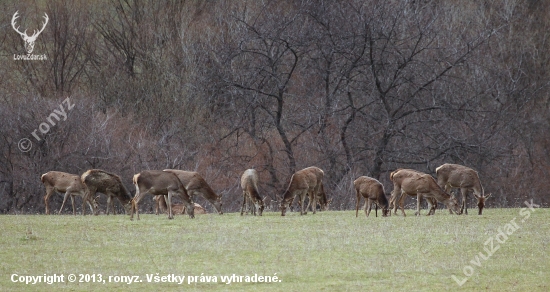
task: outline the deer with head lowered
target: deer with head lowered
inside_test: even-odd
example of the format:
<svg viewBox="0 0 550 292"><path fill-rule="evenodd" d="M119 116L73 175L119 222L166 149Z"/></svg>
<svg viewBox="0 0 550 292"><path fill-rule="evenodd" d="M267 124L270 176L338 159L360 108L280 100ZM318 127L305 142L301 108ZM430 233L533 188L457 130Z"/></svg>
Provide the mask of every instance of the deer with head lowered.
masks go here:
<svg viewBox="0 0 550 292"><path fill-rule="evenodd" d="M319 193L317 193L316 198L316 202L319 206L320 207L320 211L325 211L329 210L329 206L332 201L333 198L328 199L326 195L326 193L324 189L324 185L321 183L319 190ZM317 207L316 205L312 205L312 211L315 211ZM322 181L322 176L318 177L319 181Z"/></svg>
<svg viewBox="0 0 550 292"><path fill-rule="evenodd" d="M430 211L427 215L432 215L435 210L433 206L433 201L436 200L445 204L452 214L452 210L458 215L460 214L460 210L456 198L448 194L440 187L432 176L418 171L407 169L400 169L391 173L390 178L393 182L394 186L392 197L396 200L400 195L399 204L402 205L406 195L417 196L417 208L416 215L420 215L420 206L422 198L426 198L429 206Z"/></svg>
<svg viewBox="0 0 550 292"><path fill-rule="evenodd" d="M390 201L390 213L393 209L393 214L397 216L397 209L399 206L402 212L403 216L406 216L404 209L404 205L405 195L403 191L399 193L394 190L391 194ZM434 215L437 208L437 201L433 198L427 198L425 199L431 203L429 211L429 215ZM406 169L406 172L402 172L401 175L412 176L425 174L412 169ZM393 180L393 175L399 171L404 169L400 168L390 173L390 180L394 181ZM422 197L420 196L418 199L421 201ZM415 195L410 195L413 196Z"/></svg>
<svg viewBox="0 0 550 292"><path fill-rule="evenodd" d="M190 218L194 218L194 206L183 185L175 174L169 172L155 170L143 171L133 176L133 182L136 188L136 196L132 199L131 214L131 220L133 220L134 212L137 213L137 217L139 221L139 211L138 204L142 197L148 194L154 196L165 196L168 209L168 218L173 220L172 203L172 196L176 195L182 200L185 205Z"/></svg>
<svg viewBox="0 0 550 292"><path fill-rule="evenodd" d="M37 38L42 32L45 28L49 20L48 16L45 12L44 20L45 19L40 30L34 30L33 34L31 36L27 35L27 29L23 32L19 31L19 27L16 27L16 20L19 16L17 10L16 13L13 15L11 23L14 30L21 35L25 43L24 45L26 50L27 54L31 54L34 48L35 42Z"/></svg>
<svg viewBox="0 0 550 292"><path fill-rule="evenodd" d="M261 217L264 209L264 203L259 194L258 187L258 182L259 180L257 171L254 169L247 169L241 177L241 187L243 191L243 200L241 210L241 217L243 214L246 201L250 201L254 216L256 215L256 210L258 210L258 215Z"/></svg>
<svg viewBox="0 0 550 292"><path fill-rule="evenodd" d="M163 171L175 174L181 182L185 188L189 196L192 198L197 195L200 195L210 202L221 216L223 214L222 210L222 206L221 195L217 195L205 180L198 172L187 171L172 169L165 169Z"/></svg>
<svg viewBox="0 0 550 292"><path fill-rule="evenodd" d="M358 212L361 196L365 198L364 210L367 217L369 216L373 202L375 205L375 213L377 218L377 210L379 205L382 210L382 216L385 217L392 213L389 210L389 204L385 194L383 185L376 179L365 176L361 176L353 182L356 192L356 217L358 217Z"/></svg>
<svg viewBox="0 0 550 292"><path fill-rule="evenodd" d="M482 186L477 172L470 168L456 164L444 164L436 169L437 178L439 186L445 189L446 192L450 192L452 188L460 188L462 196L461 213L464 212L467 214L467 198L469 190L473 190L473 194L477 200L478 211L478 215L482 215L482 211L485 205L485 201L492 195L485 197L484 190Z"/></svg>
<svg viewBox="0 0 550 292"><path fill-rule="evenodd" d="M96 193L99 192L108 196L107 205L107 210L106 214L109 215L110 209L115 213L113 198L117 198L124 208L128 215L130 212L132 197L122 182L121 178L117 175L98 169L91 169L82 174L81 180L87 187L89 191L89 196L95 197Z"/></svg>
<svg viewBox="0 0 550 292"><path fill-rule="evenodd" d="M73 215L76 215L76 212L74 202L74 196L79 196L83 199L82 214L85 215L85 205L87 202L91 210L92 214L96 214L98 205L94 197L87 196L88 189L81 181L79 176L77 175L56 171L51 171L41 175L41 180L46 189L46 194L44 198L46 211L46 214L50 214L49 205L48 205L50 197L54 192L65 193L62 205L58 214L60 214L68 197L70 196L73 210Z"/></svg>
<svg viewBox="0 0 550 292"><path fill-rule="evenodd" d="M309 167L293 173L289 185L283 196L280 206L282 216L285 216L287 207L290 207L296 196L298 196L301 210L301 215L307 214L307 210L311 204L313 214L316 214L317 198L325 196L321 206L321 208L327 210L329 202L326 199L326 194L324 194L324 189L322 183L324 173L320 168L314 167ZM309 196L309 201L307 206L305 206L305 200L306 196Z"/></svg>

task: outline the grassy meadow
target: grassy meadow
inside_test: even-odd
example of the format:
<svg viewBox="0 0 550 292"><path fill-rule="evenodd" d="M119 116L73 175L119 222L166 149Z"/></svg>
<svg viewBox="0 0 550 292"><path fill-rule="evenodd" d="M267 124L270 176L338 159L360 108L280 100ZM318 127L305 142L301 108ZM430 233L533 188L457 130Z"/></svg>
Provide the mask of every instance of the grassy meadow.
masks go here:
<svg viewBox="0 0 550 292"><path fill-rule="evenodd" d="M413 210L407 210L407 216L374 217L374 210L368 219L361 210L357 219L353 211L330 211L302 216L292 211L282 218L279 213L267 212L261 217L241 216L237 213L199 215L193 220L183 215L169 221L165 215L141 214L141 220L130 221L129 216L15 215L0 215L1 276L0 291L29 291L62 290L66 291L119 290L274 291L439 291L443 290L536 291L550 291L550 260L549 253L550 234L549 209L485 209L482 217L473 208L468 216L450 215L447 210L438 210L435 216L413 217ZM39 275L64 274L64 283L47 283L28 284L11 281ZM226 285L221 276L269 276L275 282L261 283L234 282ZM173 275L186 275L183 284L156 282L154 276ZM114 281L129 280L120 276L139 276L140 282L128 284ZM95 282L88 282L78 274L96 275ZM68 282L68 274L76 274L76 282ZM193 276L198 283L188 284L188 276ZM218 283L206 283L207 276Z"/></svg>

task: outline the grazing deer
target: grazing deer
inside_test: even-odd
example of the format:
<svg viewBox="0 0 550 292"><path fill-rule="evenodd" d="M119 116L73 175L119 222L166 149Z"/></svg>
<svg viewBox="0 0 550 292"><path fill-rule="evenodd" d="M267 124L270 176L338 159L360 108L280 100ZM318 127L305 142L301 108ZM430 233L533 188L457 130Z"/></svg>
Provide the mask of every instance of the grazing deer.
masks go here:
<svg viewBox="0 0 550 292"><path fill-rule="evenodd" d="M399 206L402 212L403 216L406 216L404 209L404 202L405 198L401 199L404 195L404 192L399 193L392 191L390 199L390 210L393 210L393 214L397 216L397 209ZM433 198L426 198L427 201L429 201L428 205L432 207L428 210L430 215L434 215L437 208L437 201ZM402 175L407 175L412 176L416 173L421 175L425 173L410 169L407 169L407 172L402 173ZM390 174L390 180L392 180L393 175L403 169L399 168ZM419 197L418 200L422 201L422 197Z"/></svg>
<svg viewBox="0 0 550 292"><path fill-rule="evenodd" d="M74 202L74 196L80 196L83 201L82 214L85 215L85 203L88 203L91 210L92 214L96 214L98 205L94 197L87 196L87 187L80 181L80 177L77 175L56 171L51 171L41 175L41 180L46 189L46 194L44 198L46 211L46 214L50 215L49 206L49 199L54 192L65 193L62 205L58 213L60 214L68 197L70 196L73 209L73 215L76 215L76 212Z"/></svg>
<svg viewBox="0 0 550 292"><path fill-rule="evenodd" d="M314 167L308 167L293 174L289 185L283 196L280 206L282 214L280 215L285 216L286 210L292 203L297 195L298 196L301 210L301 215L305 215L310 205L312 206L313 215L316 213L317 198L324 195L324 189L322 185L322 181L324 173L320 168ZM304 211L305 200L306 196L309 196L309 201ZM328 208L328 201L326 201L326 195L324 200L325 204L322 208Z"/></svg>
<svg viewBox="0 0 550 292"><path fill-rule="evenodd" d="M482 211L485 205L485 201L492 195L485 197L483 188L477 172L470 168L456 164L444 164L437 168L436 167L437 180L440 187L444 188L446 192L450 192L452 188L460 188L462 196L461 213L464 212L468 215L467 208L467 199L469 190L473 190L473 193L477 200L478 211L478 215L482 215Z"/></svg>
<svg viewBox="0 0 550 292"><path fill-rule="evenodd" d="M155 214L159 216L159 208L161 213L166 213L168 209L167 206L166 201L164 196L158 195L153 197L155 204ZM184 204L172 204L172 208L174 216L175 215L183 214L186 212L186 208ZM207 211L200 205L196 203L194 203L194 213L195 215L200 214L207 214Z"/></svg>
<svg viewBox="0 0 550 292"><path fill-rule="evenodd" d="M171 200L173 195L179 196L187 207L187 213L190 218L194 218L194 205L181 182L175 174L169 172L153 170L148 171L143 171L133 176L133 182L136 188L136 196L132 199L131 214L131 221L135 211L139 221L139 211L138 204L142 197L148 194L155 196L159 195L163 196L167 196L166 198L168 210L168 218L173 220L173 216Z"/></svg>
<svg viewBox="0 0 550 292"><path fill-rule="evenodd" d="M323 184L321 184L319 192L316 196L316 205L319 205L320 209L318 210L322 211L326 211L329 210L329 206L332 201L332 198L327 200L327 198L326 193L325 193ZM313 206L313 204L311 204L312 208L311 207L312 212L314 207L316 211L317 206ZM301 209L301 203L299 200L298 203ZM322 180L322 176L320 179ZM307 212L307 207L306 210Z"/></svg>
<svg viewBox="0 0 550 292"><path fill-rule="evenodd" d="M422 197L427 198L430 211L427 215L431 215L433 214L432 210L435 210L432 203L434 199L445 204L450 211L452 210L458 215L460 214L460 210L456 198L445 192L437 183L431 175L408 169L400 169L391 173L390 178L394 184L393 196L397 199L397 196L402 195L398 203L402 205L405 198L404 194L412 196L417 196L417 208L416 215L420 215L420 207ZM406 215L402 209L404 217Z"/></svg>
<svg viewBox="0 0 550 292"><path fill-rule="evenodd" d="M256 210L258 210L258 215L261 217L264 209L264 203L259 194L258 187L258 182L259 180L257 171L254 169L247 169L241 177L241 187L243 191L243 201L241 209L241 216L243 215L245 204L247 200L251 203L252 213L256 216Z"/></svg>
<svg viewBox="0 0 550 292"><path fill-rule="evenodd" d="M34 30L33 35L30 36L26 34L27 29L23 32L19 31L19 27L16 27L16 20L19 16L17 10L16 13L13 15L11 23L13 28L16 32L20 34L24 41L24 45L25 49L28 54L31 54L34 48L35 42L37 38L42 32L45 28L49 20L49 16L45 13L44 20L45 20L42 25L42 28L39 30Z"/></svg>
<svg viewBox="0 0 550 292"><path fill-rule="evenodd" d="M162 171L173 173L176 175L181 182L185 188L188 194L192 198L199 194L212 204L220 215L224 214L222 213L222 196L220 195L218 196L199 173L190 171L177 170L173 169L166 169Z"/></svg>
<svg viewBox="0 0 550 292"><path fill-rule="evenodd" d="M369 216L372 207L372 203L375 202L375 213L377 218L377 210L379 206L382 210L382 216L384 217L388 216L389 211L389 204L385 194L384 188L382 184L376 179L365 176L361 176L353 182L356 192L356 217L358 217L358 212L361 196L365 198L364 210L367 217Z"/></svg>
<svg viewBox="0 0 550 292"><path fill-rule="evenodd" d="M132 197L122 182L121 178L114 174L98 169L91 169L82 174L81 180L87 187L89 191L89 196L95 197L96 193L99 192L108 196L107 205L107 210L106 214L109 215L110 208L115 215L114 202L113 198L117 198L124 208L127 214L130 213Z"/></svg>

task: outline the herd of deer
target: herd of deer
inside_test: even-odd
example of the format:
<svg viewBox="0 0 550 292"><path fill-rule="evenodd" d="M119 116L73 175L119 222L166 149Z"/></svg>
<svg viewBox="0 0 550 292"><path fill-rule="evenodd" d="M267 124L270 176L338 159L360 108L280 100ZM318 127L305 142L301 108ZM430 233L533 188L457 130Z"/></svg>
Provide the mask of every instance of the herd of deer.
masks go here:
<svg viewBox="0 0 550 292"><path fill-rule="evenodd" d="M120 202L133 219L135 212L139 221L138 202L147 194L154 196L155 206L155 213L159 215L159 208L167 211L170 220L177 208L181 214L185 212L193 219L195 213L205 213L204 208L193 202L192 198L199 194L212 204L219 214L223 214L222 209L221 195L217 195L198 172L170 169L144 171L133 176L136 193L133 199L119 176L99 169L90 169L80 176L57 171L50 171L40 177L46 189L45 202L46 214L50 214L48 203L53 192L65 193L60 213L68 197L72 200L73 214L75 214L74 197L79 195L82 199L82 214L85 215L85 207L87 203L93 214L98 214L97 191L107 196L107 215L114 210L114 197ZM356 216L357 218L361 195L366 201L364 207L366 216L369 216L373 203L376 208L376 217L379 206L382 210L382 216L391 215L390 205L395 215L399 205L405 217L404 206L405 195L417 196L417 206L416 215L420 214L421 199L426 198L429 208L428 216L434 214L438 202L445 204L451 213L460 214L467 213L466 201L469 190L473 190L474 195L477 199L478 214L481 215L487 198L484 194L477 172L470 168L454 164L444 164L436 169L437 181L430 175L412 169L398 169L390 174L390 178L395 186L388 203L383 185L377 180L363 175L354 181L357 199L356 206ZM309 207L315 215L318 203L322 210L327 210L331 200L328 200L322 183L324 171L316 167L309 167L294 173L280 203L281 215L285 216L286 211L297 196L301 215L306 214ZM264 202L259 194L258 188L259 176L255 169L247 169L241 177L241 187L243 191L243 199L241 210L243 216L246 203L254 215L262 215L264 208ZM460 208L455 197L449 194L451 188L460 188L462 196L462 204ZM172 198L175 195L183 201L183 205L172 204ZM305 197L310 198L305 206Z"/></svg>

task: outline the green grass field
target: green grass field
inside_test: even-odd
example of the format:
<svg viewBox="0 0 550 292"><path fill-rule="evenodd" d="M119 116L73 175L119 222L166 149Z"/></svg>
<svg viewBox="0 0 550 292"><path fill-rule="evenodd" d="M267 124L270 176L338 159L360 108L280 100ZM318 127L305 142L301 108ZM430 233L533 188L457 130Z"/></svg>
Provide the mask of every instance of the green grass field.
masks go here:
<svg viewBox="0 0 550 292"><path fill-rule="evenodd" d="M140 221L130 221L129 216L15 215L0 215L1 237L1 268L0 291L91 290L130 290L157 291L161 290L304 291L370 291L375 290L402 291L479 290L502 291L550 291L550 260L549 253L550 234L549 209L485 209L483 216L473 215L462 216L450 215L447 210L438 210L435 216L414 217L412 210L407 210L408 216L374 217L374 211L368 219L361 211L358 219L352 211L331 211L301 216L294 211L282 218L279 213L266 212L263 217L241 216L237 213L198 215L194 221L183 215L169 221L166 216L142 215ZM221 277L233 276L268 276L275 282L261 283L237 282L226 284ZM27 284L11 280L25 281L25 276L43 276L63 275L64 283L47 283ZM185 276L183 284L155 282L154 276L172 275ZM138 276L142 282L128 284L114 281L129 281L121 276ZM69 273L76 276L76 282L68 282ZM205 283L207 276L218 283ZM188 283L188 276L199 276L191 278L197 283Z"/></svg>

